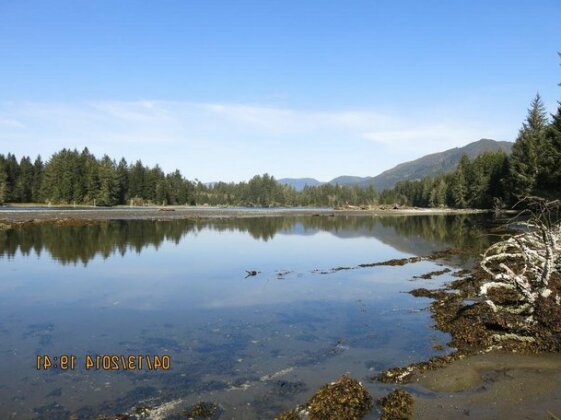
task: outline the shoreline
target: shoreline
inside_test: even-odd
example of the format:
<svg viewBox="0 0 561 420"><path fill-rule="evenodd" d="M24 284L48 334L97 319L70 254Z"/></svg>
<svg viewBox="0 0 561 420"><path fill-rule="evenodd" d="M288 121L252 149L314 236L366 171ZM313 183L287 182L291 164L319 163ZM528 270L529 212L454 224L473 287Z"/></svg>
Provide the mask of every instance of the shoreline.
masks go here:
<svg viewBox="0 0 561 420"><path fill-rule="evenodd" d="M477 418L544 418L557 419L561 414L558 403L561 399L561 353L517 353L502 351L492 351L487 353L471 355L454 361L440 369L427 371L422 374L416 375L409 390L416 396L412 407L414 418L424 419L451 418L470 416Z"/></svg>
<svg viewBox="0 0 561 420"><path fill-rule="evenodd" d="M319 208L284 208L192 207L178 206L156 207L139 207L131 208L123 206L107 208L81 207L72 208L64 207L51 207L31 205L10 205L0 208L0 223L12 225L52 222L90 222L120 220L171 220L213 218L236 218L298 216L383 216L390 215L394 216L466 214L479 214L488 213L490 210L464 209L450 209L446 208L438 209L413 208L391 209L374 208L370 209L341 209Z"/></svg>
<svg viewBox="0 0 561 420"><path fill-rule="evenodd" d="M394 385L396 390L409 391L413 398L409 400L401 399L399 403L412 408L413 418L450 418L473 415L480 418L504 416L518 418L548 418L557 419L561 414L558 403L561 399L561 361L560 344L538 337L529 342L515 340L495 341L493 335L494 331L490 325L490 311L477 293L487 276L477 265L467 273L437 289L416 288L409 292L412 296L432 299L429 305L435 329L451 334L451 340L448 344L452 351L446 355L433 357L428 360L385 370L370 380Z"/></svg>
<svg viewBox="0 0 561 420"><path fill-rule="evenodd" d="M510 418L522 413L531 418L550 415L560 417L555 401L561 401L561 352L538 352L521 343L502 344L502 349L489 350L488 336L482 326L486 313L469 306L478 298L477 293L485 276L476 265L456 272L455 279L437 289L418 288L410 291L411 295L431 299L429 306L437 329L451 334L452 340L449 344L453 352L426 361L386 370L379 376L367 379L391 384L401 391L399 405L408 404L415 418L454 418L458 416L495 417L508 412ZM392 209L378 209L279 208L267 209L210 207L153 207L129 208L124 206L111 208L31 208L21 205L0 208L0 230L45 224L79 226L122 220L170 221L175 220L213 220L241 218L336 216L343 217L398 217L402 216L489 213L481 210L423 209L412 208ZM368 264L363 266L380 265L397 266L428 259L451 263L464 250L449 249L426 256ZM536 391L529 394L523 391L529 382ZM331 270L351 269L355 267L336 267ZM507 403L512 395L516 400L516 404Z"/></svg>

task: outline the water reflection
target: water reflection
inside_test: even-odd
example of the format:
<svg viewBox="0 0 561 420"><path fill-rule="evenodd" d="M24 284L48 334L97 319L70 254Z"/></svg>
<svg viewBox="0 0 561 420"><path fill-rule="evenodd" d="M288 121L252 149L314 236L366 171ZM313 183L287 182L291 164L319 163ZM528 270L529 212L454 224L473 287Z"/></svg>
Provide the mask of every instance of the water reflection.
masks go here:
<svg viewBox="0 0 561 420"><path fill-rule="evenodd" d="M448 336L432 329L427 300L402 293L416 287L437 287L451 278L450 273L430 280L413 280L414 276L443 268L429 261L395 267L383 266L321 274L326 269L425 254L452 247L478 252L489 240L489 219L478 216L338 217L314 216L162 221L120 221L80 226L43 225L0 231L0 372L0 417L92 418L127 411L140 403L152 406L175 402L178 410L201 399L219 401L225 418L268 418L307 399L314 389L346 372L365 381L376 398L381 394L380 386L364 380L377 370L421 360L439 353L432 344L446 344ZM38 372L33 365L36 354L70 354L82 361L85 354L170 354L174 367L171 372L89 372L80 367L73 372ZM260 271L257 276L244 278L246 268Z"/></svg>
<svg viewBox="0 0 561 420"><path fill-rule="evenodd" d="M53 224L44 224L18 229L0 230L0 256L12 257L19 252L23 255L35 254L39 256L45 251L62 264L82 262L86 264L97 256L107 258L116 253L122 255L131 251L138 253L149 246L157 249L165 242L179 243L184 237L205 230L248 233L252 238L266 242L271 240L277 235L292 235L305 236L328 232L339 238L373 237L401 251L416 254L426 253L442 247L453 247L478 251L488 245L491 239L487 234L490 223L488 216L449 215L430 215L426 216L396 216L374 217L361 216L333 217L272 217L207 220L202 221L184 220L151 221L137 220L106 222L77 226L68 226Z"/></svg>

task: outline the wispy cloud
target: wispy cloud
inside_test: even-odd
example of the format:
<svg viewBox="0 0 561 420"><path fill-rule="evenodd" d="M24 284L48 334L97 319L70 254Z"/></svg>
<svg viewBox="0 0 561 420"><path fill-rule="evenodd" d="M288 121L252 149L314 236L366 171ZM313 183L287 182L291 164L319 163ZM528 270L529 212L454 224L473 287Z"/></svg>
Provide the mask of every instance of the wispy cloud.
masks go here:
<svg viewBox="0 0 561 420"><path fill-rule="evenodd" d="M155 100L103 101L72 103L42 103L36 102L0 103L0 143L2 151L33 155L39 153L46 156L63 147L79 148L87 146L96 153L143 160L149 163L160 163L168 170L178 167L189 175L211 180L218 179L239 180L260 172L268 171L279 176L315 176L325 179L341 174L373 175L398 163L429 153L465 144L483 137L507 139L516 128L503 129L494 126L443 118L440 114L432 120L425 115L392 115L377 110L357 109L330 111L293 109L267 106L229 103L201 103Z"/></svg>
<svg viewBox="0 0 561 420"><path fill-rule="evenodd" d="M21 122L17 120L0 117L0 129L4 128L13 129L18 129L25 128L25 125Z"/></svg>
<svg viewBox="0 0 561 420"><path fill-rule="evenodd" d="M465 145L467 142L475 140L485 136L494 137L498 135L501 140L501 133L496 129L490 130L494 132L489 135L489 131L484 127L479 127L467 126L457 122L449 121L451 122L437 123L433 125L425 125L421 124L412 126L404 124L403 126L386 129L364 132L363 137L368 140L391 147L397 151L413 146L418 147L422 150L443 150L443 148L448 148Z"/></svg>

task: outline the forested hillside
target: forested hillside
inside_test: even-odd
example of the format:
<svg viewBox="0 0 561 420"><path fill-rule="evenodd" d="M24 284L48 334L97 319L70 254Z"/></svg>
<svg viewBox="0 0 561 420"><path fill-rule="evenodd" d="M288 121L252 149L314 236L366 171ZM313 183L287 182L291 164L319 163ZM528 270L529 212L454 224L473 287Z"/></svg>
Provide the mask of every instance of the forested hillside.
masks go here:
<svg viewBox="0 0 561 420"><path fill-rule="evenodd" d="M509 157L503 151L483 153L471 161L467 156L463 156L455 172L445 175L413 182L409 181L398 183L394 189L382 192L380 198L381 202L395 202L407 205L423 207L494 208L510 207L526 196L537 196L553 199L561 198L561 103L550 121L538 94L530 106L527 117L520 130Z"/></svg>
<svg viewBox="0 0 561 420"><path fill-rule="evenodd" d="M418 180L452 172L456 169L464 154L472 160L481 154L487 152L495 152L502 151L510 155L513 143L504 141L498 141L487 139L481 139L465 146L451 149L438 153L430 154L409 162L402 163L380 174L365 181L363 185L372 185L379 191L393 188L398 182L410 180Z"/></svg>

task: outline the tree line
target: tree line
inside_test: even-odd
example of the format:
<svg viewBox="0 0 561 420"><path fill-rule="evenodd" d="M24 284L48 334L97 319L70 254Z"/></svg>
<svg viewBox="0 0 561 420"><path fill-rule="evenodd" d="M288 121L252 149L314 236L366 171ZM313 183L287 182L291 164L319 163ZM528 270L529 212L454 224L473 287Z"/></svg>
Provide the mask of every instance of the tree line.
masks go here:
<svg viewBox="0 0 561 420"><path fill-rule="evenodd" d="M118 162L106 155L99 159L86 148L82 151L65 149L53 154L45 164L39 156L33 161L25 155L18 161L14 154L0 155L0 203L32 203L79 204L109 206L127 204L242 206L268 207L279 206L337 207L345 205L365 206L379 204L395 204L422 207L478 208L485 209L510 207L526 196L538 196L550 199L561 199L561 101L556 112L549 119L541 99L538 94L532 103L510 155L500 152L485 152L473 159L463 156L454 172L420 180L399 182L394 188L379 193L372 187L346 186L327 184L306 187L301 191L278 183L270 174L258 175L247 182L204 184L197 180L189 181L177 170L166 174L158 165L151 167L144 165L140 160L130 164L123 158Z"/></svg>
<svg viewBox="0 0 561 420"><path fill-rule="evenodd" d="M503 152L484 152L471 161L467 156L463 156L455 171L451 173L415 181L404 181L397 184L393 189L384 191L380 195L380 202L422 207L479 208L485 209L511 207L527 196L537 196L549 199L561 199L561 101L555 114L549 119L541 99L538 94L533 101L521 129L513 146L511 156Z"/></svg>
<svg viewBox="0 0 561 420"><path fill-rule="evenodd" d="M297 191L292 187L279 184L270 174L258 175L247 182L231 183L219 182L210 185L188 180L177 170L167 174L157 165L150 167L139 161L130 164L123 158L118 162L106 155L99 159L86 148L82 151L64 149L54 154L44 163L39 155L33 162L27 155L18 160L11 152L6 156L0 154L0 203L42 203L108 206L128 204L139 205L149 204L166 205L218 205L263 207L278 206L302 206L335 207L350 203L374 204L378 197L374 188L364 188L328 184L315 187L307 187L302 191Z"/></svg>

